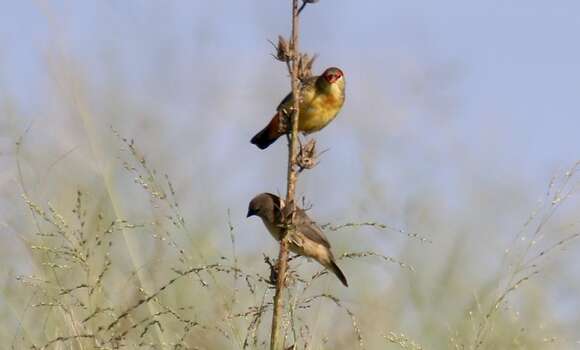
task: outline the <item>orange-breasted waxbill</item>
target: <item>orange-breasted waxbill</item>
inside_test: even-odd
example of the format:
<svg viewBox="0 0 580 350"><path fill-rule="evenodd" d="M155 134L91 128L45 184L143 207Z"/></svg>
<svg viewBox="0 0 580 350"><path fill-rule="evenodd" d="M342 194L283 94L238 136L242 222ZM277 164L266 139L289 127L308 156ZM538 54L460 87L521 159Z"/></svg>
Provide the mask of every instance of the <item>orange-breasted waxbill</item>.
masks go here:
<svg viewBox="0 0 580 350"><path fill-rule="evenodd" d="M335 118L343 105L345 100L345 80L343 72L338 68L332 67L325 70L322 75L311 77L304 81L301 90L301 99L299 107L298 126L299 131L307 134L321 130ZM282 101L277 108L277 112L266 127L258 133L251 139L251 143L263 150L273 143L281 136L287 133L291 127L286 120L287 116L291 115L294 101L292 93L289 93Z"/></svg>
<svg viewBox="0 0 580 350"><path fill-rule="evenodd" d="M289 250L297 254L312 258L336 275L343 285L348 287L348 283L346 277L337 265L334 257L331 251L331 245L320 227L312 220L309 217L303 209L295 208L294 219L293 221L294 229L288 231ZM260 217L269 232L276 240L280 240L283 228L282 220L285 213L283 200L274 194L268 193L261 193L253 198L250 203L248 208L247 217L256 216Z"/></svg>

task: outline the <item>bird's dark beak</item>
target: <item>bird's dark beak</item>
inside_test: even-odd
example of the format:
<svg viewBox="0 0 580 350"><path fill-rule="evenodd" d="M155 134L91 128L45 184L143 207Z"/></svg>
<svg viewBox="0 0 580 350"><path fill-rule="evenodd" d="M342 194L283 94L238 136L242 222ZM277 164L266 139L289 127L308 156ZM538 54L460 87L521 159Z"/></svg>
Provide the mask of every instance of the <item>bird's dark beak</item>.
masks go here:
<svg viewBox="0 0 580 350"><path fill-rule="evenodd" d="M251 208L249 208L247 214L246 218L247 217L250 217L257 214L257 212Z"/></svg>

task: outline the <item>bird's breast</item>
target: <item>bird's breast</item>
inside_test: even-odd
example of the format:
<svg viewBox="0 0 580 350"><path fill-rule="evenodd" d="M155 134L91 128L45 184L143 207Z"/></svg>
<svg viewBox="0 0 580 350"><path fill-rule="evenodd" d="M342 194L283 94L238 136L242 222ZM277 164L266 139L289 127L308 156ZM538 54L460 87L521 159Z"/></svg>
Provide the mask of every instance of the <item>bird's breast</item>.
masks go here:
<svg viewBox="0 0 580 350"><path fill-rule="evenodd" d="M270 234L278 241L280 240L281 236L281 228L277 225L267 220L263 219L262 220L263 222Z"/></svg>
<svg viewBox="0 0 580 350"><path fill-rule="evenodd" d="M312 94L312 96L305 96L300 107L299 126L300 131L308 133L317 131L323 128L334 119L342 106L344 99L339 93L329 92L331 93L324 93Z"/></svg>

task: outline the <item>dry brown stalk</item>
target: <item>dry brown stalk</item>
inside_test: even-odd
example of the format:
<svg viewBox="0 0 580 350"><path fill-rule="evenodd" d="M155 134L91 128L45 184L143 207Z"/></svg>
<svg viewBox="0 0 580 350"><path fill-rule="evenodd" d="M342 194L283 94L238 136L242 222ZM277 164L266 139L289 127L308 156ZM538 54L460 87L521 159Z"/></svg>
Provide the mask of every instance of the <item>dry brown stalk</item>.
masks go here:
<svg viewBox="0 0 580 350"><path fill-rule="evenodd" d="M300 97L299 96L300 90L298 75L299 62L298 57L299 38L298 34L299 26L299 7L298 0L292 0L292 32L290 42L290 52L288 64L289 72L291 76L291 81L292 93L294 102L291 115L291 132L289 136L288 168L287 177L287 191L285 204L290 206L290 213L292 213L285 223L286 229L282 236L280 243L277 271L276 292L274 298L274 304L271 333L271 341L270 346L271 350L283 348L283 338L280 328L283 312L283 297L285 277L288 266L288 243L286 239L287 233L292 226L294 207L294 201L298 170L296 169L297 155L298 121Z"/></svg>

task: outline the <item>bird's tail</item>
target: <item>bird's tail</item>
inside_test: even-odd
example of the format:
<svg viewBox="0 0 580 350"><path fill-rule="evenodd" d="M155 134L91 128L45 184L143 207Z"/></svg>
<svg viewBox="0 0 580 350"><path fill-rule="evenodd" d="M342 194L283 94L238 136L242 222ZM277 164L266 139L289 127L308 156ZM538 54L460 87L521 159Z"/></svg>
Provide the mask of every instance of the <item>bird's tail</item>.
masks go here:
<svg viewBox="0 0 580 350"><path fill-rule="evenodd" d="M330 263L330 266L327 267L335 274L345 287L348 287L348 283L346 277L335 262L333 259Z"/></svg>
<svg viewBox="0 0 580 350"><path fill-rule="evenodd" d="M251 139L251 143L256 145L259 149L265 149L277 140L280 136L284 134L280 129L280 113L277 113L272 119L267 126L258 133Z"/></svg>

